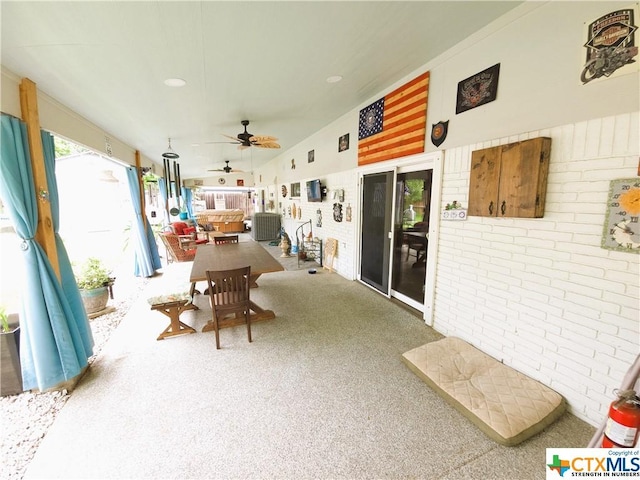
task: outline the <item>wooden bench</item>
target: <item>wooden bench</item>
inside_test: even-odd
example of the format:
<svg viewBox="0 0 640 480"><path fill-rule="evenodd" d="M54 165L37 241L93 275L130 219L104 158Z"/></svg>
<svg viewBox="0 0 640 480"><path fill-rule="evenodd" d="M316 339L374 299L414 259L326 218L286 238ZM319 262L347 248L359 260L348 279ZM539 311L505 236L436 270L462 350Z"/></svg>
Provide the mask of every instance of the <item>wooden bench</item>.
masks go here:
<svg viewBox="0 0 640 480"><path fill-rule="evenodd" d="M514 446L541 431L561 416L565 409L565 403L563 397L548 387L487 355L461 339L454 337L447 337L404 353L402 359L411 370L494 441L503 445Z"/></svg>
<svg viewBox="0 0 640 480"><path fill-rule="evenodd" d="M195 329L185 324L179 320L180 314L186 310L198 310L199 308L192 303L192 296L188 293L177 293L152 297L147 300L151 306L151 310L159 311L170 318L170 323L158 337L157 340L161 340L168 337L185 334L196 333Z"/></svg>

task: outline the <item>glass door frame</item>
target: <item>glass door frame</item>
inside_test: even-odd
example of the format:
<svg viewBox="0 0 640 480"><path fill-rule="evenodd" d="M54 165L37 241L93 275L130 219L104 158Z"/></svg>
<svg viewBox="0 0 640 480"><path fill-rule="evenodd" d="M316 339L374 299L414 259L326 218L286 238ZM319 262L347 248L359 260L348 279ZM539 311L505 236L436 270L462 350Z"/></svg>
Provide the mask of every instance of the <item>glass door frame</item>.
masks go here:
<svg viewBox="0 0 640 480"><path fill-rule="evenodd" d="M379 164L358 168L358 190L359 198L363 199L363 176L370 174L388 172L393 172L392 207L392 216L396 209L396 188L398 170L402 173L406 172L433 169L432 182L431 205L429 228L429 241L427 247L427 261L425 279L425 289L424 304L421 310L426 324L433 325L433 311L435 296L435 286L440 218L444 151L438 151L425 154L416 155L408 158L392 161L383 162ZM361 265L362 221L362 205L358 210L358 224L356 252L356 257L357 280L386 297L391 298L391 291L393 267L393 251L389 255L389 271L388 289L386 293L373 288L360 278ZM389 226L390 245L391 250L395 242L393 224ZM410 305L405 299L398 299Z"/></svg>
<svg viewBox="0 0 640 480"><path fill-rule="evenodd" d="M398 291L393 289L393 282L390 286L390 296L399 300L417 310L424 313L425 308L424 304ZM424 164L412 164L407 166L401 166L396 169L395 176L395 187L398 187L398 181L399 175L415 172L433 170L431 166L425 168ZM427 252L425 252L427 265L429 259L428 242L427 244ZM397 214L398 205L395 204L393 215ZM426 296L426 270L425 272L425 298ZM394 246L399 239L394 238ZM394 227L394 235L398 233ZM392 269L398 266L392 264ZM429 221L431 222L431 216L429 216ZM394 194L399 193L394 190ZM432 191L432 185L429 190ZM431 215L431 209L428 215ZM393 277L393 271L391 273ZM398 260L397 256L395 259Z"/></svg>

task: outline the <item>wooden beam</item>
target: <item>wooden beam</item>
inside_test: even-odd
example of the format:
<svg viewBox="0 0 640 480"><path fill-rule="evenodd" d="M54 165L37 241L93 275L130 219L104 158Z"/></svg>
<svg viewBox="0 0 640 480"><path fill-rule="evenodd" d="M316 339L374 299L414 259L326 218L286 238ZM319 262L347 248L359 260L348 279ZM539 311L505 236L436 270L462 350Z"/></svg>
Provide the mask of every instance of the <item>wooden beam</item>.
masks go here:
<svg viewBox="0 0 640 480"><path fill-rule="evenodd" d="M26 124L28 140L31 157L32 172L36 191L38 210L38 223L35 238L45 252L59 280L60 278L59 263L49 197L49 188L47 180L38 110L37 91L35 83L25 77L20 83L20 95L21 109L23 120Z"/></svg>
<svg viewBox="0 0 640 480"><path fill-rule="evenodd" d="M142 174L140 156L140 152L136 149L135 153L136 173L139 186L139 191L141 210L141 220L143 220L143 223L145 234L147 234L147 223L148 222L144 221L146 213L144 185L142 178Z"/></svg>

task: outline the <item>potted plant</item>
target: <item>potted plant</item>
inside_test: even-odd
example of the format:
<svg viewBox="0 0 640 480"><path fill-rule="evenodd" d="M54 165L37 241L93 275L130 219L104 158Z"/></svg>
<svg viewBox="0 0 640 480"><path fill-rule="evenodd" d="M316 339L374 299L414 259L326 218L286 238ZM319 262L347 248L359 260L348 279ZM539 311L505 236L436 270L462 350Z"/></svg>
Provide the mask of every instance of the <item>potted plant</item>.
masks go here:
<svg viewBox="0 0 640 480"><path fill-rule="evenodd" d="M99 259L92 257L87 259L75 273L76 280L85 308L87 314L95 313L105 309L110 295L110 287L114 284L115 278L110 276L110 272Z"/></svg>
<svg viewBox="0 0 640 480"><path fill-rule="evenodd" d="M23 391L20 359L19 352L19 340L20 332L18 314L7 314L4 306L0 306L0 364L1 368L0 387L0 396L19 394Z"/></svg>

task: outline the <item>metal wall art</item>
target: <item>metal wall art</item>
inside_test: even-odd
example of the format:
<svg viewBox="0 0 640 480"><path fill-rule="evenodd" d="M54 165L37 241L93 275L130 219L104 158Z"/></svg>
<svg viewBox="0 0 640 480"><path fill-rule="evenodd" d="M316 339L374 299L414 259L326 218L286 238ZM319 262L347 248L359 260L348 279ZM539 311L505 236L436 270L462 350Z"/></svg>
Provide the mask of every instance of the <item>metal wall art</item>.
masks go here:
<svg viewBox="0 0 640 480"><path fill-rule="evenodd" d="M338 152L342 152L348 150L349 148L349 133L348 133L339 137L338 146Z"/></svg>
<svg viewBox="0 0 640 480"><path fill-rule="evenodd" d="M343 219L342 204L338 203L334 203L333 208L333 216L335 221L338 222L342 222Z"/></svg>
<svg viewBox="0 0 640 480"><path fill-rule="evenodd" d="M594 20L586 26L586 42L584 46L586 50L586 59L581 75L581 80L583 84L602 77L606 78L639 71L636 61L638 54L638 45L635 39L635 32L638 28L634 20L634 12L637 18L638 9L637 8L626 8L610 12Z"/></svg>
<svg viewBox="0 0 640 480"><path fill-rule="evenodd" d="M441 121L437 123L432 125L431 138L432 143L437 147L443 143L446 138L448 132L448 128L449 120L445 121Z"/></svg>
<svg viewBox="0 0 640 480"><path fill-rule="evenodd" d="M497 96L498 80L499 78L500 64L497 64L465 79L458 83L456 106L456 114L458 114L485 104L494 101Z"/></svg>

